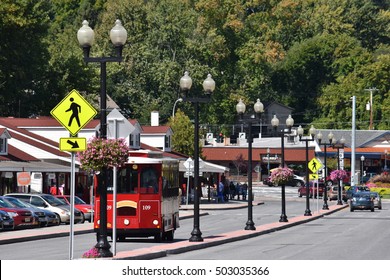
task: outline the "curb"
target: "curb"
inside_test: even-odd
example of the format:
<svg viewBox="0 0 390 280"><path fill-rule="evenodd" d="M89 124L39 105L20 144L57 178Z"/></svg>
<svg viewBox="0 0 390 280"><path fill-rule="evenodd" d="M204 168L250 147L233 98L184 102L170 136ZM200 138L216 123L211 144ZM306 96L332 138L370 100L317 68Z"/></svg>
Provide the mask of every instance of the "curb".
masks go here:
<svg viewBox="0 0 390 280"><path fill-rule="evenodd" d="M218 235L205 237L203 242L197 243L188 241L184 241L168 244L164 244L146 248L138 249L130 251L119 252L116 256L108 259L117 260L149 260L163 257L172 254L178 254L195 250L206 248L237 241L243 240L281 230L312 221L334 213L348 207L348 205L336 205L330 207L330 210L321 210L320 213L309 216L300 216L291 218L289 222L285 223L273 223L260 226L254 231L241 230Z"/></svg>

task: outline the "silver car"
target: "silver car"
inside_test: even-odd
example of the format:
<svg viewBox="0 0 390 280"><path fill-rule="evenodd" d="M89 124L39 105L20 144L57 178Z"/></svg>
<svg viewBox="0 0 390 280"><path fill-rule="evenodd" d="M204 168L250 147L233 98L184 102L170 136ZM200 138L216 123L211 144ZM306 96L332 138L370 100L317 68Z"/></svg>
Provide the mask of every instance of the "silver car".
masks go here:
<svg viewBox="0 0 390 280"><path fill-rule="evenodd" d="M49 194L38 194L16 193L12 193L4 195L14 197L27 202L37 207L49 210L55 213L59 218L61 223L70 223L71 219L70 212L70 205L65 204L65 203L53 196ZM78 210L74 208L74 220L76 224L82 221L82 213Z"/></svg>
<svg viewBox="0 0 390 280"><path fill-rule="evenodd" d="M382 208L381 198L379 194L380 193L375 192L371 192L370 195L373 200L374 204L374 207L379 209L380 211Z"/></svg>

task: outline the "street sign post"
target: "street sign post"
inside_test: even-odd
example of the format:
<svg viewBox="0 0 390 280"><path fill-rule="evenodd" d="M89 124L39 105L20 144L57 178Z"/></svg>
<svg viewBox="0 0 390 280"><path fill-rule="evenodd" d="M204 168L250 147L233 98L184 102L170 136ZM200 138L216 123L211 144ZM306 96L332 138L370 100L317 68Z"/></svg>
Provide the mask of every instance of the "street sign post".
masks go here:
<svg viewBox="0 0 390 280"><path fill-rule="evenodd" d="M90 121L96 116L97 112L79 93L78 91L72 90L63 100L59 102L56 106L50 113L63 127L69 131L71 135L76 136L79 131Z"/></svg>
<svg viewBox="0 0 390 280"><path fill-rule="evenodd" d="M308 164L308 168L315 174L310 174L310 179L316 181L315 183L317 187L316 189L317 191L317 212L319 212L319 201L318 203L319 195L319 185L318 178L319 180L318 172L323 166L321 162L316 158L314 157ZM326 187L324 191L328 191L326 189ZM314 194L313 197L315 197ZM314 188L313 191L314 193Z"/></svg>
<svg viewBox="0 0 390 280"><path fill-rule="evenodd" d="M96 116L97 112L76 90L72 90L64 99L57 104L55 108L51 110L51 114L63 127L69 131L72 136L77 136L77 133L90 121ZM74 214L75 178L75 151L81 151L86 149L86 138L79 138L72 137L68 138L61 138L59 142L59 148L63 151L71 151L71 163L70 194L70 208L71 212L70 229L69 258L73 260L74 228L73 230L74 222Z"/></svg>

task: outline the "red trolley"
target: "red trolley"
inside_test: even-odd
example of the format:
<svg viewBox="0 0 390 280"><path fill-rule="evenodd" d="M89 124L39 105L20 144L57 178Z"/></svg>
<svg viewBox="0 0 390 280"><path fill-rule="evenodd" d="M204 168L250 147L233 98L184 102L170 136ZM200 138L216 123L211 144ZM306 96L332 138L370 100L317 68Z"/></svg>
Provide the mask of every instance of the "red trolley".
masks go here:
<svg viewBox="0 0 390 280"><path fill-rule="evenodd" d="M129 237L143 237L154 236L156 241L167 240L173 240L175 231L179 226L179 164L178 160L167 158L154 158L155 154L142 151L131 153L128 161L122 167L117 169L117 204L116 235L119 240ZM113 188L112 185L108 187L107 202L107 234L112 237L113 205ZM94 230L98 232L100 220L100 194L95 192L95 209ZM113 182L112 178L109 182Z"/></svg>

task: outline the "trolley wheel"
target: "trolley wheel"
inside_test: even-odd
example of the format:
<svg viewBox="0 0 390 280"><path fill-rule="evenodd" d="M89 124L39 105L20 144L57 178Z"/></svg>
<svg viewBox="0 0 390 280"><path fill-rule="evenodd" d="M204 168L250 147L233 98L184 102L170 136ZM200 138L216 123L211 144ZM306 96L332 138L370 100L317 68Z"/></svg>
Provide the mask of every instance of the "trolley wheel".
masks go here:
<svg viewBox="0 0 390 280"><path fill-rule="evenodd" d="M166 239L169 241L173 241L174 239L174 230L172 230L167 232L166 233Z"/></svg>
<svg viewBox="0 0 390 280"><path fill-rule="evenodd" d="M163 234L164 233L160 232L159 233L154 235L154 239L156 243L157 242L160 243L163 239Z"/></svg>

